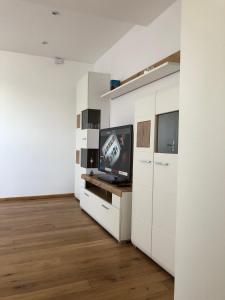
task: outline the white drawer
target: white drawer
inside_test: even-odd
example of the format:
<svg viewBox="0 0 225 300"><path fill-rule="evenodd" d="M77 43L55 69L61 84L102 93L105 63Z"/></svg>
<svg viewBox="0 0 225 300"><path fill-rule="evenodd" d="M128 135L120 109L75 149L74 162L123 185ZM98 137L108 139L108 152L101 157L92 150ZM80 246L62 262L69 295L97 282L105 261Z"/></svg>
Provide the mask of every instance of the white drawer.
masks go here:
<svg viewBox="0 0 225 300"><path fill-rule="evenodd" d="M83 209L95 219L98 221L99 217L99 213L100 201L97 197L85 189L81 189L80 196L80 205L82 209Z"/></svg>
<svg viewBox="0 0 225 300"><path fill-rule="evenodd" d="M117 239L119 239L120 220L119 217L119 210L103 200L101 200L99 206L99 223L104 227Z"/></svg>
<svg viewBox="0 0 225 300"><path fill-rule="evenodd" d="M82 129L80 133L80 148L83 148L88 149L86 148L93 149L98 149L99 147L99 130L97 129Z"/></svg>
<svg viewBox="0 0 225 300"><path fill-rule="evenodd" d="M120 227L120 223L119 210L107 202L98 197L87 190L85 189L81 189L80 204L81 208L83 209L98 222L117 239L119 240Z"/></svg>

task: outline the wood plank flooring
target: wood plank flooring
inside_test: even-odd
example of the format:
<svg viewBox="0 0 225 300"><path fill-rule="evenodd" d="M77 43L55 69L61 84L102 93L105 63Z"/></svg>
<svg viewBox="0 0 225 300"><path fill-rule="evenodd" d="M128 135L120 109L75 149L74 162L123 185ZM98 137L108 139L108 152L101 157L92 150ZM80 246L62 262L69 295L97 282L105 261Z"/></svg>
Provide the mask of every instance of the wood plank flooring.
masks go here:
<svg viewBox="0 0 225 300"><path fill-rule="evenodd" d="M119 244L86 214L80 210L79 203L73 198L64 198L60 199L53 199L14 201L6 201L0 202L0 300L113 300L173 300L173 281L172 277L130 244L124 245Z"/></svg>

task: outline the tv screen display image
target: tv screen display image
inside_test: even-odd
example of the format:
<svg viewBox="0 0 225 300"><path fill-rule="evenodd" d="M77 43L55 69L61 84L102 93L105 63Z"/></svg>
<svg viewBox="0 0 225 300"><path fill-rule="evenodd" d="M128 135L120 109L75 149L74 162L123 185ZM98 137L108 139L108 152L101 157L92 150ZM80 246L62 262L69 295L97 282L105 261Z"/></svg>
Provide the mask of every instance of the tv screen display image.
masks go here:
<svg viewBox="0 0 225 300"><path fill-rule="evenodd" d="M99 170L103 172L109 173L115 175L126 177L127 179L131 179L132 173L132 165L133 143L133 125L129 125L125 126L100 130L100 136L99 143L100 141L99 150Z"/></svg>

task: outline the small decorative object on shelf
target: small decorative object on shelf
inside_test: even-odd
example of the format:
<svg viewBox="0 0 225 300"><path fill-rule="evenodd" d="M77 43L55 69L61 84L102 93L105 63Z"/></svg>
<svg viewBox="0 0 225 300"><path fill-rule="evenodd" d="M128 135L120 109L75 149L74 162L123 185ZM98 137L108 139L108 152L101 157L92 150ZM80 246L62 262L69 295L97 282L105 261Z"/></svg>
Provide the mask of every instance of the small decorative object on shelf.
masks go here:
<svg viewBox="0 0 225 300"><path fill-rule="evenodd" d="M118 87L119 87L121 83L120 80L111 80L110 82L111 90L113 90Z"/></svg>

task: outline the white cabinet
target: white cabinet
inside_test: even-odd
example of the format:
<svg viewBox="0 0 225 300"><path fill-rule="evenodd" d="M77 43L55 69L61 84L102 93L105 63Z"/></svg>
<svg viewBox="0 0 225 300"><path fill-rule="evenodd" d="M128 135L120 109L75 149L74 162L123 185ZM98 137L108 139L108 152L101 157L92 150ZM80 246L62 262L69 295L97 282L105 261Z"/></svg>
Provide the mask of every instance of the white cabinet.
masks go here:
<svg viewBox="0 0 225 300"><path fill-rule="evenodd" d="M135 108L134 144L133 178L133 190L132 213L132 243L149 255L151 254L151 238L152 216L153 172L154 135L155 119L155 94L137 100ZM146 139L147 145L144 140L142 144L138 145L138 141L137 138L138 134L142 134L141 126L144 125L151 127L148 130ZM141 133L138 133L139 129Z"/></svg>
<svg viewBox="0 0 225 300"><path fill-rule="evenodd" d="M174 258L176 218L177 182L177 171L178 155L173 153L156 153L158 148L156 144L158 140L159 115L177 111L179 108L179 84L164 89L160 89L148 96L137 99L135 106L134 152L133 173L133 192L132 215L132 243L139 248L169 272L174 275ZM140 145L146 137L146 132L150 135L150 142L144 147L138 146L138 138ZM145 133L138 131L138 127L142 123L150 120L150 131L144 126L148 125L143 123L143 129ZM171 145L164 136L160 141L164 139L170 150ZM165 130L164 134L169 133L174 130ZM165 127L165 120L163 125Z"/></svg>
<svg viewBox="0 0 225 300"><path fill-rule="evenodd" d="M101 189L97 179L96 178L97 185L93 193L91 188L87 186L81 189L80 196L80 205L82 209L86 212L93 218L103 227L114 237L119 241L125 241L130 240L131 236L131 209L132 205L131 198L131 192L123 192L120 197L111 193L111 201L107 201L100 196L95 194L97 190ZM106 192L104 190L104 195Z"/></svg>
<svg viewBox="0 0 225 300"><path fill-rule="evenodd" d="M120 240L120 210L117 208L113 207L113 206L84 188L81 192L80 204L82 209L84 210L92 217L110 233L118 240Z"/></svg>
<svg viewBox="0 0 225 300"><path fill-rule="evenodd" d="M152 258L170 273L174 276L175 266L175 247L176 225L176 212L177 190L177 176L178 154L164 153L154 153L154 177L153 200L153 212L152 235ZM160 90L156 93L156 115L158 115L173 112L179 110L179 85L175 85L168 88Z"/></svg>

